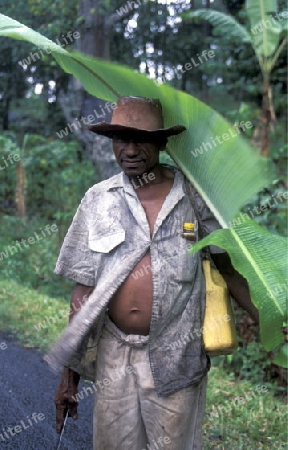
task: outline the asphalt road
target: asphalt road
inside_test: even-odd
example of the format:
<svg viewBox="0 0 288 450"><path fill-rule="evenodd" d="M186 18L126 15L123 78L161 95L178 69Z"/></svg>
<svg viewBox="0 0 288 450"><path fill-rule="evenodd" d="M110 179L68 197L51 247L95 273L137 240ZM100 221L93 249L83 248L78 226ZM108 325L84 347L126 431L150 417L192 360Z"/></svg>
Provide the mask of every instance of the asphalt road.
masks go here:
<svg viewBox="0 0 288 450"><path fill-rule="evenodd" d="M56 450L58 436L54 428L55 419L53 399L59 377L52 373L47 365L43 360L43 354L36 350L23 348L15 344L4 335L0 333L0 450ZM61 443L60 450L92 450L92 428L93 394L80 400L78 408L79 417L77 421L68 418ZM81 382L79 389L88 385Z"/></svg>

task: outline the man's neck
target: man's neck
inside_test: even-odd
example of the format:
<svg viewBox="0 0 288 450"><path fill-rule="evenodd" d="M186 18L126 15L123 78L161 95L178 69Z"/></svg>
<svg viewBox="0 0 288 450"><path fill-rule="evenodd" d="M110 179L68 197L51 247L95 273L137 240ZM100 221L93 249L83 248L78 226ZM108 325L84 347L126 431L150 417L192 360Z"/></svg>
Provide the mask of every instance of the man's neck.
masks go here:
<svg viewBox="0 0 288 450"><path fill-rule="evenodd" d="M161 164L157 163L149 170L140 175L134 176L129 178L134 189L148 189L154 185L165 183L167 180L175 178L173 172L168 169Z"/></svg>

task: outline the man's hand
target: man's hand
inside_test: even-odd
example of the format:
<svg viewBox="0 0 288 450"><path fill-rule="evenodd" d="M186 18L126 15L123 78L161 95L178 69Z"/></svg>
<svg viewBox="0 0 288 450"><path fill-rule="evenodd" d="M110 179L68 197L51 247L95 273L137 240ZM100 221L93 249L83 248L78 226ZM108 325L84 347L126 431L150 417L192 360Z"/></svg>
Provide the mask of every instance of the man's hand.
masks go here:
<svg viewBox="0 0 288 450"><path fill-rule="evenodd" d="M64 424L66 413L68 411L69 416L76 420L78 416L77 409L78 402L76 400L77 388L80 378L79 374L68 368L64 368L59 385L55 394L56 416L56 432L60 434ZM70 322L81 308L89 296L94 291L94 286L88 286L77 283L75 284L73 291L70 304L70 310L69 320Z"/></svg>
<svg viewBox="0 0 288 450"><path fill-rule="evenodd" d="M67 411L68 411L69 416L75 420L78 418L77 409L78 402L76 401L75 397L78 391L77 387L79 382L80 376L75 372L68 368L64 368L61 378L60 382L55 395L56 415L56 429L57 433L61 433L64 423L65 416Z"/></svg>

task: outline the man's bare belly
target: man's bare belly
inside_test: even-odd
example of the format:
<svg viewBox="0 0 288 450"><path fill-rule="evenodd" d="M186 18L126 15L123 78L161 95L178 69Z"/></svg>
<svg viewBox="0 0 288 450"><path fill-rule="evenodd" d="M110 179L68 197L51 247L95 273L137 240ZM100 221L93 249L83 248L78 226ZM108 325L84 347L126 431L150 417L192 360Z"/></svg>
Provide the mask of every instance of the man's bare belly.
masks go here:
<svg viewBox="0 0 288 450"><path fill-rule="evenodd" d="M128 334L138 334L145 335L149 334L152 307L153 293L150 252L148 252L136 266L111 299L109 305L109 315L111 319L116 325L121 330Z"/></svg>

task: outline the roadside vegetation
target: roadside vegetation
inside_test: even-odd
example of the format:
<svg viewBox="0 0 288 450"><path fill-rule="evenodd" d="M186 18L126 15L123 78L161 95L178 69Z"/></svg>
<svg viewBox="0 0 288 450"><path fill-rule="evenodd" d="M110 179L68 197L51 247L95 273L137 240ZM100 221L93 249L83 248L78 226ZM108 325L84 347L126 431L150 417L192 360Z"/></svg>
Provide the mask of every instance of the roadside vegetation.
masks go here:
<svg viewBox="0 0 288 450"><path fill-rule="evenodd" d="M232 356L212 358L212 368L209 374L209 380L204 428L204 450L259 450L287 450L287 410L284 393L285 389L278 386L276 381L263 381L264 368L267 363L267 355L259 343L254 342L247 350L241 349ZM69 300L73 283L52 275L59 248L59 238L56 232L41 241L22 250L1 261L0 292L0 331L24 347L38 348L43 354L60 334L67 324L69 309ZM26 239L36 231L44 227L50 221L32 218L24 222L21 218L2 216L1 223L0 249L15 245L15 240Z"/></svg>
<svg viewBox="0 0 288 450"><path fill-rule="evenodd" d="M286 1L210 0L144 1L129 7L121 0L94 0L95 8L90 8L90 0L55 0L52 5L46 1L4 0L6 14L55 41L67 37L69 32L79 30L82 39L66 47L102 58L105 83L111 82L116 92L136 87L133 95L154 93L157 84L165 83L199 99L219 113L233 126L248 122L254 125L241 133L258 153L266 156L267 166L275 173L272 183L247 200L241 211L274 236L287 236L287 104L287 60L284 53L287 39ZM72 218L86 190L95 183L112 175L115 163L105 140L94 140L80 119L94 112L98 120L110 120L103 108L109 96L97 78L91 84L90 95L46 53L38 56L41 47L6 37L9 26L2 21L0 96L0 279L0 333L27 348L38 348L43 354L57 338L67 324L72 283L53 274L59 250ZM204 450L287 450L287 370L273 364L273 355L264 350L259 337L259 328L250 326L248 317L238 308L236 314L240 348L232 355L212 358L204 430ZM203 184L213 179L215 184L209 193L222 206L226 192L233 191L242 167L235 162L243 150L232 143L228 153L214 167L210 150L189 161L192 171L199 170ZM184 148L193 149L194 141L204 144L202 135L213 143L209 121L204 114L201 120L191 121L191 143ZM135 73L121 85L122 67L104 65L111 60L150 75L157 83L134 82ZM254 239L257 252L261 250L269 268L274 267L273 274L280 275L276 265L284 259L273 245L271 261L267 256L268 242ZM260 162L251 163L244 157L247 174L259 173ZM287 293L287 285L275 285L275 304ZM227 171L220 177L215 176L222 167L226 167L227 157L234 161L231 167L236 172ZM214 57L200 64L199 54L213 50ZM85 87L82 62L76 71ZM219 181L226 188L220 195L215 187ZM171 109L176 115L182 111L180 103ZM174 163L165 152L161 162ZM241 189L251 188L249 183L241 183ZM203 106L197 104L195 119ZM221 123L212 131L220 134ZM21 29L13 29L12 38ZM238 193L230 206L238 202ZM91 19L98 27L90 27ZM262 302L265 295L257 295Z"/></svg>

